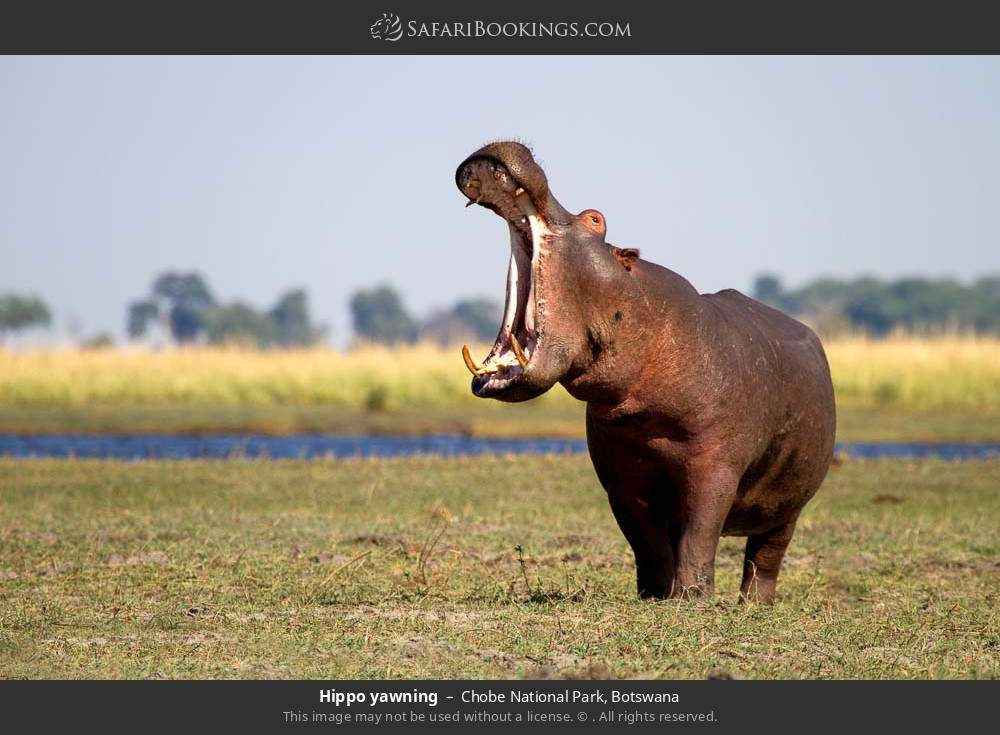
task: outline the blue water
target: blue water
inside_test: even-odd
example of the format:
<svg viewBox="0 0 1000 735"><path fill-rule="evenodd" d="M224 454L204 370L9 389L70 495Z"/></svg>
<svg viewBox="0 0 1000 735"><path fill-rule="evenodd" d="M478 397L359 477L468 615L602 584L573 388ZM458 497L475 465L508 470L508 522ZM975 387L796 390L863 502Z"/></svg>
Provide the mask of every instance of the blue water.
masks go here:
<svg viewBox="0 0 1000 735"><path fill-rule="evenodd" d="M328 457L402 457L416 455L432 455L450 457L484 455L587 453L585 440L538 438L495 439L466 437L454 435L410 436L359 436L324 434L273 436L237 434L193 436L156 435L43 435L29 436L0 434L0 456L27 457L65 457L135 460L149 459L242 458L306 459ZM838 454L860 458L940 458L954 460L1000 458L1000 444L841 443L836 446Z"/></svg>

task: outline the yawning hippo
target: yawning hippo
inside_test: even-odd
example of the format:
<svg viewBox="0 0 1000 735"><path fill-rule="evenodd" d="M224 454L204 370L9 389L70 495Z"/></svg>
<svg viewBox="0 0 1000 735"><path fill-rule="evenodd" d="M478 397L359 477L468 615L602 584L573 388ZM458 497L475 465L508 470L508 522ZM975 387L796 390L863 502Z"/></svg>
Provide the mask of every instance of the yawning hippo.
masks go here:
<svg viewBox="0 0 1000 735"><path fill-rule="evenodd" d="M711 593L714 586L714 559L720 534L747 536L741 596L771 601L781 562L801 510L821 485L831 460L835 430L834 394L828 364L820 340L807 326L732 289L702 296L681 275L639 258L638 250L617 248L605 242L605 217L594 209L571 215L551 194L545 174L523 144L499 141L474 152L456 170L456 184L469 201L489 208L507 220L511 246L505 313L496 342L481 366L463 349L475 396L520 402L540 395L560 381L571 395L586 402L587 443L596 472L608 495L612 511L635 554L639 595L647 598Z"/></svg>

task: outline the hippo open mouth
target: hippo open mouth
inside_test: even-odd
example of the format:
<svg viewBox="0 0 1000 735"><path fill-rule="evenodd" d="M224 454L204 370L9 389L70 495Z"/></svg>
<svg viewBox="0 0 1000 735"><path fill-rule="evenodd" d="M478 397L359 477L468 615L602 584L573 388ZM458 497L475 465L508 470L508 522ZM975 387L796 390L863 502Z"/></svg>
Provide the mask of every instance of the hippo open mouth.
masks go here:
<svg viewBox="0 0 1000 735"><path fill-rule="evenodd" d="M463 347L463 358L473 377L472 390L477 396L485 397L509 388L524 375L538 346L541 335L536 298L536 285L541 244L547 233L547 229L536 209L529 191L515 178L504 164L493 158L472 158L459 169L457 180L460 189L469 199L467 206L478 204L492 210L507 221L510 235L511 255L508 268L504 314L497 338L490 352L480 366L472 357L467 345Z"/></svg>

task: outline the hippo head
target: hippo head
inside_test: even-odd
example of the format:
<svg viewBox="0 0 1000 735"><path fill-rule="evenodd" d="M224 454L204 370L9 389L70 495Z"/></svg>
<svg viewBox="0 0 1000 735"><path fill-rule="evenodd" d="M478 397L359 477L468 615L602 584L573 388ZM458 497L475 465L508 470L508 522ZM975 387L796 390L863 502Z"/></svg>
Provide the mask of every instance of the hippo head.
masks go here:
<svg viewBox="0 0 1000 735"><path fill-rule="evenodd" d="M591 326L600 316L592 313L595 290L604 290L623 270L605 240L606 227L603 216L594 209L571 215L551 194L546 176L526 146L515 142L497 142L482 147L458 166L455 183L471 204L478 204L492 210L507 222L511 248L504 314L495 343L481 366L474 361L467 347L463 348L464 361L473 375L472 388L474 395L509 401L522 401L541 395L559 381L565 382L588 368L593 359Z"/></svg>

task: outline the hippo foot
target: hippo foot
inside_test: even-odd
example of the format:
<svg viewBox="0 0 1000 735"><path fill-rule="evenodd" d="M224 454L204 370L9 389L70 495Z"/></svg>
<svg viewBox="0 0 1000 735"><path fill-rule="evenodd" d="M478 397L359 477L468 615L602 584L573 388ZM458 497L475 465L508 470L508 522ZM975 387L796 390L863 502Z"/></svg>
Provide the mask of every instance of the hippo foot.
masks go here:
<svg viewBox="0 0 1000 735"><path fill-rule="evenodd" d="M765 596L758 594L748 594L741 591L737 597L737 604L742 605L773 605L775 601L775 596L773 592L769 595Z"/></svg>
<svg viewBox="0 0 1000 735"><path fill-rule="evenodd" d="M637 589L639 597L643 599L667 599L671 597L674 586L673 574L643 574L641 570L637 573Z"/></svg>
<svg viewBox="0 0 1000 735"><path fill-rule="evenodd" d="M651 599L655 600L668 599L671 595L671 591L670 587L658 586L643 586L641 583L638 587L638 594L641 599Z"/></svg>
<svg viewBox="0 0 1000 735"><path fill-rule="evenodd" d="M796 521L794 520L764 533L748 537L746 546L743 577L740 594L741 601L770 604L774 602L775 589L781 564L787 547L793 535Z"/></svg>
<svg viewBox="0 0 1000 735"><path fill-rule="evenodd" d="M678 586L671 596L676 599L690 599L708 597L714 595L714 587L709 585L696 585L686 586Z"/></svg>

